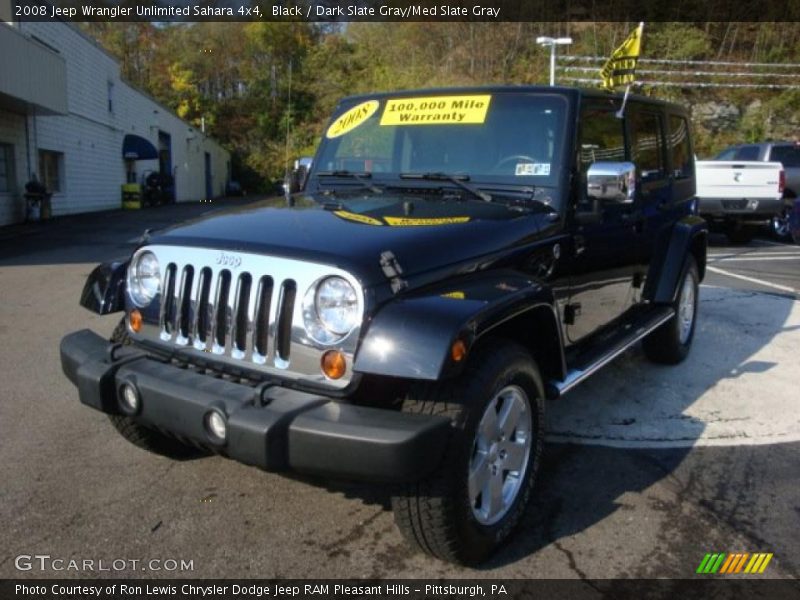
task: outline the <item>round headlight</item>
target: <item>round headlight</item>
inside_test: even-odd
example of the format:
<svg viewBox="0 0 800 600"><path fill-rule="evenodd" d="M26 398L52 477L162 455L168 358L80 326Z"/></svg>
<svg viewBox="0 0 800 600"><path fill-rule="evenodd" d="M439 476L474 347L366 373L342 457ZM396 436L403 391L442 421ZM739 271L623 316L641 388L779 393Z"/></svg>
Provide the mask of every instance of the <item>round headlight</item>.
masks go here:
<svg viewBox="0 0 800 600"><path fill-rule="evenodd" d="M337 276L331 276L319 281L309 288L303 299L303 318L306 331L311 338L320 343L326 345L337 343L346 336L359 324L361 316L359 299L355 288L344 278Z"/></svg>
<svg viewBox="0 0 800 600"><path fill-rule="evenodd" d="M355 290L349 282L340 277L331 277L324 280L318 287L316 293L315 306L317 314L323 326L330 331L339 335L346 335L354 328L358 321L358 298Z"/></svg>
<svg viewBox="0 0 800 600"><path fill-rule="evenodd" d="M138 256L130 268L129 287L132 300L139 306L144 307L148 305L157 294L161 284L161 275L158 261L155 255L151 252L145 251Z"/></svg>

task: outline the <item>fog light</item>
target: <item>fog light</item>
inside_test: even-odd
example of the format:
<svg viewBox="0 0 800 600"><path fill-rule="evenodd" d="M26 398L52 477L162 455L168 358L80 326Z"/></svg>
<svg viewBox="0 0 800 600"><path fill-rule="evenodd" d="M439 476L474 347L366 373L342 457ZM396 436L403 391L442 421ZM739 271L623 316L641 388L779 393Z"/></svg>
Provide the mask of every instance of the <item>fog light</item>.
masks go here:
<svg viewBox="0 0 800 600"><path fill-rule="evenodd" d="M321 368L326 377L333 380L340 379L346 373L346 360L343 354L337 350L329 350L323 354L321 361Z"/></svg>
<svg viewBox="0 0 800 600"><path fill-rule="evenodd" d="M121 386L119 396L119 402L121 410L128 415L134 415L138 413L140 408L140 403L139 396L135 388L132 384L125 383Z"/></svg>
<svg viewBox="0 0 800 600"><path fill-rule="evenodd" d="M220 412L216 410L212 410L205 415L205 426L208 433L211 438L218 443L222 443L226 440L227 432L227 424L224 415Z"/></svg>
<svg viewBox="0 0 800 600"><path fill-rule="evenodd" d="M131 329L134 333L139 333L142 327L142 317L141 312L137 309L133 309L129 315L129 321Z"/></svg>

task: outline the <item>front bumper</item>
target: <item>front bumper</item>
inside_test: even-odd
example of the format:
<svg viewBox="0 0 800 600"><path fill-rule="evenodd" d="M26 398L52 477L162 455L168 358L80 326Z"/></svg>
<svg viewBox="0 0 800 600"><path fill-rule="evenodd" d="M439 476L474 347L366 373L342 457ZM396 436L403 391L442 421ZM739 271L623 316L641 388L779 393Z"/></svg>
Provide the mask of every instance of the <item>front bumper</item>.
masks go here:
<svg viewBox="0 0 800 600"><path fill-rule="evenodd" d="M119 387L124 383L134 384L139 394L141 407L134 419L142 424L216 450L235 460L273 471L290 469L302 472L352 479L387 482L415 481L431 473L440 462L449 433L449 420L443 417L402 413L396 411L356 406L276 386L252 387L202 374L154 359L136 348L113 345L88 329L65 336L60 347L62 367L67 377L77 386L81 403L109 414L121 414L118 402ZM216 445L205 429L205 415L212 410L223 412L227 422L227 441L222 445Z"/></svg>

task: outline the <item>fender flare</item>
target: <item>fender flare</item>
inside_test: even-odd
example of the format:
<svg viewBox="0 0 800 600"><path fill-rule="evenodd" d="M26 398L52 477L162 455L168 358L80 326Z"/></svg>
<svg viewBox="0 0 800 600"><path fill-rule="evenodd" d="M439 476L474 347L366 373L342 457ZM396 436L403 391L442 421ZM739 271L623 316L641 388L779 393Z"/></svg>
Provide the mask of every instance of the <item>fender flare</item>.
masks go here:
<svg viewBox="0 0 800 600"><path fill-rule="evenodd" d="M551 317L559 337L560 369L564 368L563 345L552 291L549 287L515 271L505 271L470 276L391 301L383 306L371 319L356 354L353 371L364 374L433 381L452 376L459 372L463 364L454 362L451 356L451 348L456 339L464 341L469 351L482 336L518 317L540 310Z"/></svg>
<svg viewBox="0 0 800 600"><path fill-rule="evenodd" d="M707 249L708 226L705 220L695 215L690 215L681 219L673 226L669 238L663 243L658 245L649 270L643 295L656 303L672 303L676 297L687 254L693 254L698 264L700 280L704 278L705 272Z"/></svg>
<svg viewBox="0 0 800 600"><path fill-rule="evenodd" d="M80 305L89 310L101 315L105 315L124 310L125 306L125 292L128 261L112 261L98 265L87 278L80 299Z"/></svg>

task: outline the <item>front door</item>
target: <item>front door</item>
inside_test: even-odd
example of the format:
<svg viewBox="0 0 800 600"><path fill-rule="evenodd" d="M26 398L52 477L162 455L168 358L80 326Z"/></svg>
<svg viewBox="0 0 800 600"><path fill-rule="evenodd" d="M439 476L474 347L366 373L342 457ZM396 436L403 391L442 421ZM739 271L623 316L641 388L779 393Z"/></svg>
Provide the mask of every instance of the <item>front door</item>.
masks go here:
<svg viewBox="0 0 800 600"><path fill-rule="evenodd" d="M636 266L641 227L635 205L604 202L589 198L586 193L586 174L593 162L622 162L627 160L624 121L615 115L620 103L614 99L585 98L581 110L578 145L578 175L576 201L571 228L573 244L571 261L570 296L563 315L568 341L574 343L579 342L621 315L631 306L634 296L634 271Z"/></svg>

